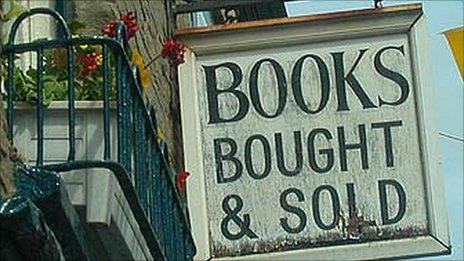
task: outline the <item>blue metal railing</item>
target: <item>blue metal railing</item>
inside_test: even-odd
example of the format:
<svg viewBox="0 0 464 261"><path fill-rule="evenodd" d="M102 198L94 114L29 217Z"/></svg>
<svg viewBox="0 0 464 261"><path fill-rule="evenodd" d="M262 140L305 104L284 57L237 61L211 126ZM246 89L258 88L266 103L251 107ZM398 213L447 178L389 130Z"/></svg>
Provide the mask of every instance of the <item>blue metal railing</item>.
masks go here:
<svg viewBox="0 0 464 261"><path fill-rule="evenodd" d="M122 22L117 25L117 39L102 37L85 37L73 38L65 21L57 12L44 8L37 8L21 14L13 23L7 44L3 50L8 58L8 75L6 80L7 104L8 137L13 144L13 123L15 55L27 52L36 52L37 56L37 158L36 163L38 167L59 172L91 168L105 168L111 170L115 175L144 236L152 254L155 259L184 260L191 260L196 251L190 229L186 207L177 192L167 159L167 148L165 142L159 142L155 136L157 128L153 109L149 111L142 96L137 69L129 60L130 52L125 36L126 28ZM104 150L101 161L76 161L75 114L75 92L74 88L76 63L74 47L81 45L98 45L102 46L103 62L103 133ZM44 114L43 96L44 88L43 76L44 68L44 50L65 47L67 51L68 95L68 136L69 148L67 163L44 165L44 140L43 136ZM36 14L49 15L56 19L63 32L62 36L54 40L44 40L28 43L15 44L15 36L22 21ZM112 83L110 77L112 69L115 71L115 84L117 95L117 157L111 156L110 123L110 87ZM110 55L116 58L116 68L111 68ZM132 175L135 182L135 187L131 184Z"/></svg>

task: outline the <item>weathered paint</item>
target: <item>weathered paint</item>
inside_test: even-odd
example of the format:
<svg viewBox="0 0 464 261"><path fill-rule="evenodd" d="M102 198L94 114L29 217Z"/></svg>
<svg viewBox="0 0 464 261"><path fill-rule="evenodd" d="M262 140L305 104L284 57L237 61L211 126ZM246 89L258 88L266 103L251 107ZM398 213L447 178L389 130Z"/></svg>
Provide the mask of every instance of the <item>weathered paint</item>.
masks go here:
<svg viewBox="0 0 464 261"><path fill-rule="evenodd" d="M317 227L314 221L312 199L315 189L322 185L330 185L337 190L342 213L349 213L345 184L354 183L358 203L362 214L380 223L378 180L394 179L404 187L407 200L405 217L399 222L391 225L400 228L413 225L425 230L427 226L425 198L422 175L414 96L412 92L401 106L384 106L377 108L363 109L356 97L347 89L350 111L337 111L334 67L331 53L344 51L345 67L349 69L359 55L359 50L369 49L360 61L355 74L361 85L375 103L378 96L391 100L400 96L399 88L391 81L380 76L373 67L375 54L386 46L404 47L404 56L394 51L386 53L382 58L389 68L404 75L409 85L413 84L407 39L405 34L385 37L366 38L339 42L287 47L236 54L232 57L202 57L197 66L197 76L198 86L206 86L204 67L229 62L235 63L242 69L244 78L238 89L250 96L248 84L251 67L263 58L271 58L281 64L287 77L287 102L282 114L272 119L262 117L250 106L249 112L242 120L225 124L209 124L208 100L206 91L200 91L199 97L201 122L211 238L214 250L216 244L226 245L230 249L241 249L240 245L274 241L278 238L291 235L282 228L281 219L287 218L288 226L295 228L301 222L296 215L284 210L279 200L286 189L295 188L301 191L305 198L297 201L294 192L284 199L291 205L302 209L305 213L307 220L303 230L292 235L298 241L326 236L327 232L344 234L342 230L336 228L325 231ZM330 78L330 93L327 105L320 113L308 115L297 106L291 91L289 79L296 61L305 54L317 54L327 65ZM226 216L222 206L225 196L235 194L243 198L243 207L238 215L249 214L251 220L249 228L257 234L257 239L244 236L237 240L228 240L223 232L228 229L233 234L240 232L232 221L221 231L221 226ZM229 160L216 161L218 152L213 140L231 138L237 145L237 152L232 156L240 161L243 169L242 176L235 181L221 183L216 176L218 164L222 164L225 178L236 172L236 166ZM367 167L362 167L359 149L347 153L348 162L347 171L342 171L337 133L337 128L343 127L347 143L359 143L360 137L358 124L365 124L367 147ZM277 107L277 84L270 66L266 62L258 74L261 102L266 112L273 113ZM322 149L334 149L334 166L327 172L318 173L310 168L308 134L316 128L324 128L331 133L332 139L328 141L318 134L315 147L317 164L323 166L327 164L326 155L317 152ZM288 170L296 167L294 132L299 131L301 136L302 171L291 177L283 175L277 167L276 133L282 135L284 161ZM306 103L315 108L320 98L318 73L316 65L306 62L301 84L304 88ZM370 127L373 123L395 121L402 121L402 125L391 129L394 166L386 167L384 132ZM259 134L269 142L270 171L266 177L257 179L250 176L249 172L264 173L263 147L260 140L255 140L250 148L252 155L246 155L246 144L250 137ZM228 119L238 111L237 99L228 93L219 102L219 114ZM321 219L330 224L333 218L331 198L321 194ZM230 76L225 69L217 73L218 89L224 89L231 84ZM399 209L395 194L391 194L392 201L387 205L391 214ZM220 155L229 154L230 146L222 143ZM246 158L251 160L254 170L246 168ZM212 254L222 256L222 251Z"/></svg>
<svg viewBox="0 0 464 261"><path fill-rule="evenodd" d="M189 34L184 30L179 34L193 50L187 56L187 65L180 67L184 135L187 169L197 174L190 181L188 189L196 242L203 242L197 258L225 257L288 251L288 258L292 258L292 250L318 248L337 245L354 244L376 241L391 241L447 233L445 221L436 217L441 195L430 186L436 174L435 162L429 160L434 154L430 137L430 127L425 127L423 105L429 91L423 75L426 65L418 66L417 50L424 51L417 42L418 32L412 33L411 26L423 27L422 19L415 25L422 13L420 6L408 6L385 11L383 16L371 17L377 11L354 13L330 19L326 24L317 24L317 19L301 19L297 22L276 22L275 29L265 22L257 27L233 26L239 32L205 29ZM368 258L396 256L394 251L373 252ZM437 243L447 246L446 236ZM343 253L349 257L354 253Z"/></svg>

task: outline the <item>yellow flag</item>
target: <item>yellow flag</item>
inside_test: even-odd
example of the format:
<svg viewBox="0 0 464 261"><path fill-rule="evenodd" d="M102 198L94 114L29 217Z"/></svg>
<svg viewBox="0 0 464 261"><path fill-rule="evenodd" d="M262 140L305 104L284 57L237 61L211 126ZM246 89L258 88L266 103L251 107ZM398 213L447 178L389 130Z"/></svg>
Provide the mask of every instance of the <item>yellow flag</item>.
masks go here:
<svg viewBox="0 0 464 261"><path fill-rule="evenodd" d="M140 79L142 87L147 88L150 84L150 74L148 68L144 65L144 61L143 58L137 49L132 49L132 60L133 62L137 67L139 71L140 77Z"/></svg>
<svg viewBox="0 0 464 261"><path fill-rule="evenodd" d="M452 51L457 65L461 74L461 76L464 80L464 27L460 27L458 28L452 29L444 32Z"/></svg>

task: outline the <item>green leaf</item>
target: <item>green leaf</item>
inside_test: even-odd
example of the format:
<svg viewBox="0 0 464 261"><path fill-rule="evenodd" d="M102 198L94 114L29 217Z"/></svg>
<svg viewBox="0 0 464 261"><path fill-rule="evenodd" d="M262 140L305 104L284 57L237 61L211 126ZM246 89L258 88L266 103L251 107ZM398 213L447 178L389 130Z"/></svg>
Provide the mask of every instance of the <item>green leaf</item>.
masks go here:
<svg viewBox="0 0 464 261"><path fill-rule="evenodd" d="M63 82L59 82L55 80L51 80L53 81L47 81L45 84L45 89L47 93L46 96L50 96L53 100L65 100L67 96L67 89L66 84L63 80Z"/></svg>
<svg viewBox="0 0 464 261"><path fill-rule="evenodd" d="M42 103L44 105L42 106L48 107L51 103L53 99L54 98L46 97L45 97Z"/></svg>
<svg viewBox="0 0 464 261"><path fill-rule="evenodd" d="M86 28L86 24L82 22L77 20L73 20L69 25L70 30L72 34L74 34L79 30L85 28Z"/></svg>
<svg viewBox="0 0 464 261"><path fill-rule="evenodd" d="M67 85L67 81L60 81L62 82L58 82L56 87L55 88L55 99L58 100L67 100L68 90Z"/></svg>
<svg viewBox="0 0 464 261"><path fill-rule="evenodd" d="M55 84L55 82L51 81L44 83L44 94L43 103L44 105L49 104L53 99L54 101L54 93L53 89Z"/></svg>
<svg viewBox="0 0 464 261"><path fill-rule="evenodd" d="M56 83L57 79L57 75L53 74L48 74L50 75L44 75L43 78L44 81L55 81Z"/></svg>
<svg viewBox="0 0 464 261"><path fill-rule="evenodd" d="M32 103L35 103L37 100L37 92L35 90L31 90L27 92L25 97L25 101Z"/></svg>
<svg viewBox="0 0 464 261"><path fill-rule="evenodd" d="M26 71L26 75L30 77L36 77L37 73L37 70L31 67Z"/></svg>
<svg viewBox="0 0 464 261"><path fill-rule="evenodd" d="M37 70L36 70L31 67L31 68L28 69L25 74L20 70L21 74L22 77L25 82L30 83L34 85L37 85L37 79L36 81L37 74Z"/></svg>

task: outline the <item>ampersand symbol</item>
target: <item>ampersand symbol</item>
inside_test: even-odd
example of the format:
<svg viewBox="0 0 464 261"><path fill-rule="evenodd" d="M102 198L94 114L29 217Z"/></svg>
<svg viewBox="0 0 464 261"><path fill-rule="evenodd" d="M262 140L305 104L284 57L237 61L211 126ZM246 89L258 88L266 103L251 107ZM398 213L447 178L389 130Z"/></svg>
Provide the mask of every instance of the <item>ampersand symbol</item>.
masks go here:
<svg viewBox="0 0 464 261"><path fill-rule="evenodd" d="M237 195L233 194L226 196L222 202L222 208L227 215L221 223L221 229L223 234L227 239L232 240L237 240L241 238L246 235L250 238L258 238L256 234L250 229L250 218L249 214L243 214L243 220L238 217L237 215L243 207L243 200ZM238 232L234 234L229 231L228 226L230 221L232 221L240 228ZM232 199L235 201L236 205L234 209L231 208L230 203Z"/></svg>

